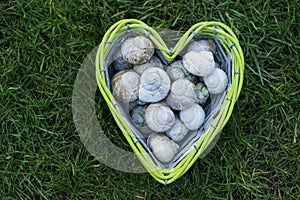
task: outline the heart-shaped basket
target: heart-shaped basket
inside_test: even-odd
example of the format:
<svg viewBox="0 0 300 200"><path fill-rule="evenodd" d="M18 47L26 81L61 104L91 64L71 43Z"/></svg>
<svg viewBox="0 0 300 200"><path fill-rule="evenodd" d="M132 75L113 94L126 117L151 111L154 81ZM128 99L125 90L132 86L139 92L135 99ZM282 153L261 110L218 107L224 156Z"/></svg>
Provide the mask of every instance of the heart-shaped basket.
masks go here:
<svg viewBox="0 0 300 200"><path fill-rule="evenodd" d="M209 152L216 142L222 129L228 121L240 92L242 87L244 67L244 60L243 53L237 38L231 29L227 26L219 22L201 22L193 26L184 34L173 48L168 48L158 32L139 20L131 19L126 19L118 22L111 26L104 36L102 41L98 49L95 62L96 68L96 78L99 89L107 104L116 122L133 150L149 173L159 182L165 184L169 184L183 175L193 164L199 157L203 157ZM212 96L209 106L209 111L205 119L204 125L193 134L180 145L180 151L172 162L165 164L158 161L152 153L146 142L145 138L142 133L133 126L129 118L128 113L122 102L118 101L111 92L110 83L112 75L115 73L111 68L111 64L115 57L115 51L120 48L120 43L126 38L138 35L147 36L155 46L156 53L166 65L172 63L192 40L196 40L200 38L211 39L215 42L217 49L217 56L221 64L220 68L226 72L229 80L227 88L223 93Z"/></svg>

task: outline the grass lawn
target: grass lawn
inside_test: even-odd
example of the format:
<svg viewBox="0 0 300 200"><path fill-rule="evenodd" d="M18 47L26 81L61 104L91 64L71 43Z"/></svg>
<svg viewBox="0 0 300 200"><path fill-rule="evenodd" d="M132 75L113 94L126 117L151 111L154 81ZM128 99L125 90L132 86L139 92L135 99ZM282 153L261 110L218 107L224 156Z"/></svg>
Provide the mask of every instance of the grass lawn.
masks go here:
<svg viewBox="0 0 300 200"><path fill-rule="evenodd" d="M42 1L9 0L0 2L0 171L0 199L300 199L300 29L300 3L296 0L260 1L196 1L192 0L164 1L153 0L137 3L133 1L53 0ZM84 59L101 41L107 29L117 21L126 18L134 18L142 20L150 26L185 31L192 25L201 21L220 21L231 27L238 37L245 56L245 75L243 89L229 121L225 127L217 144L208 156L195 162L187 173L170 185L164 186L155 181L148 173L136 174L121 172L103 165L86 150L77 134L72 115L72 92L77 73ZM106 125L103 128L115 142L127 149L128 145L119 141L125 141L99 94L100 104L97 108L104 116L99 122Z"/></svg>

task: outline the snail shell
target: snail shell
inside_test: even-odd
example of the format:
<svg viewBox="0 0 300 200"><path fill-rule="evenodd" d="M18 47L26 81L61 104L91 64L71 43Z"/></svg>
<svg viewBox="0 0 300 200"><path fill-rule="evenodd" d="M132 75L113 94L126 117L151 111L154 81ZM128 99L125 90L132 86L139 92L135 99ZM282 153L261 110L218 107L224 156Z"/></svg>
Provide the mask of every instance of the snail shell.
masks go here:
<svg viewBox="0 0 300 200"><path fill-rule="evenodd" d="M203 83L200 82L196 84L196 93L198 102L196 102L202 106L204 106L206 103L209 97L209 92L207 88Z"/></svg>
<svg viewBox="0 0 300 200"><path fill-rule="evenodd" d="M157 102L163 99L167 96L170 89L171 83L169 78L166 72L163 70L159 68L155 67L152 67L147 69L142 73L140 81L139 96L139 100L146 102Z"/></svg>
<svg viewBox="0 0 300 200"><path fill-rule="evenodd" d="M124 60L132 64L142 64L148 62L153 55L154 53L154 47L151 41L147 38L143 36L138 36L131 38L127 38L123 43L121 47L121 52L123 56Z"/></svg>
<svg viewBox="0 0 300 200"><path fill-rule="evenodd" d="M174 125L170 128L172 129L167 130L166 133L170 138L176 142L180 142L188 133L189 129L187 129L183 122L178 118L176 116L175 121Z"/></svg>
<svg viewBox="0 0 300 200"><path fill-rule="evenodd" d="M146 123L149 127L151 129L156 132L162 132L166 131L172 127L175 122L175 116L172 110L164 103L153 103L148 106L145 113L145 117Z"/></svg>
<svg viewBox="0 0 300 200"><path fill-rule="evenodd" d="M193 41L188 47L187 51L209 51L213 53L216 53L216 46L213 40L200 40L198 41Z"/></svg>
<svg viewBox="0 0 300 200"><path fill-rule="evenodd" d="M183 60L182 61L185 68L188 72L197 76L207 76L212 72L215 67L215 63L214 58L212 53L208 51L199 51L201 52L194 51L190 51L183 56Z"/></svg>
<svg viewBox="0 0 300 200"><path fill-rule="evenodd" d="M180 119L189 130L195 130L199 129L204 122L205 118L205 113L201 106L197 104L194 104L188 108L184 110L180 111L179 115Z"/></svg>
<svg viewBox="0 0 300 200"><path fill-rule="evenodd" d="M147 142L148 145L152 151L155 157L160 161L164 163L167 163L173 160L178 152L180 146L166 136L164 135L153 133L148 137Z"/></svg>
<svg viewBox="0 0 300 200"><path fill-rule="evenodd" d="M228 84L228 78L225 72L222 70L218 68L215 68L213 72L209 75L206 77L204 77L204 82L207 87L208 91L212 94L218 94L224 91L226 88Z"/></svg>
<svg viewBox="0 0 300 200"><path fill-rule="evenodd" d="M185 69L183 65L182 60L179 60L174 62L169 66L167 67L166 71L170 78L172 82L179 79L186 79L192 82L192 83L196 83L197 81L197 77L191 74Z"/></svg>
<svg viewBox="0 0 300 200"><path fill-rule="evenodd" d="M112 86L113 94L120 99L124 101L133 101L137 99L138 97L139 86L140 82L140 78L139 74L138 74L132 70L124 70L115 74L112 79Z"/></svg>
<svg viewBox="0 0 300 200"><path fill-rule="evenodd" d="M195 85L191 82L185 79L178 79L172 83L171 90L171 91L167 97L166 100L167 103L172 109L177 110L182 110L187 108L195 103L197 99L196 94L196 89Z"/></svg>

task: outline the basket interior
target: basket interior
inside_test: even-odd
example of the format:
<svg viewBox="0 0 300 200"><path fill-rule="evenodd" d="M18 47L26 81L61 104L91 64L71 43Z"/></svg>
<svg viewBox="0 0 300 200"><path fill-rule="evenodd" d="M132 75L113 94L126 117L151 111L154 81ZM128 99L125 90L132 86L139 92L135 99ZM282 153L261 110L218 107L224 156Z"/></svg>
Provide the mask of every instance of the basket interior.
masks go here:
<svg viewBox="0 0 300 200"><path fill-rule="evenodd" d="M152 158L158 166L165 168L172 168L178 164L190 150L194 144L203 134L211 124L211 123L220 110L221 105L223 100L224 100L227 89L225 91L217 95L211 95L208 103L203 108L206 115L204 124L196 131L191 131L183 140L178 143L180 147L179 153L177 155L172 161L166 164L161 162L155 158L148 146L146 141L147 137L147 134L144 134L142 129L134 124L131 119L129 111L129 104L119 101L116 97L116 101L121 105L121 109L122 115L136 136L143 146L146 151L150 154ZM106 85L112 93L112 90L110 86L110 82L112 78L117 72L113 66L116 58L116 52L121 46L124 40L130 37L136 36L141 34L129 30L122 34L118 35L116 40L110 51L105 59ZM227 55L225 51L221 45L218 39L211 36L201 35L197 34L188 44L196 40L210 39L215 43L216 47L216 52L214 56L216 62L220 67L221 69L225 71L228 77L229 81L228 88L231 84L231 58ZM164 65L169 65L174 62L182 58L186 51L187 44L176 57L176 58L171 61L167 61L162 55L159 48L155 47L155 51L154 55L158 57Z"/></svg>

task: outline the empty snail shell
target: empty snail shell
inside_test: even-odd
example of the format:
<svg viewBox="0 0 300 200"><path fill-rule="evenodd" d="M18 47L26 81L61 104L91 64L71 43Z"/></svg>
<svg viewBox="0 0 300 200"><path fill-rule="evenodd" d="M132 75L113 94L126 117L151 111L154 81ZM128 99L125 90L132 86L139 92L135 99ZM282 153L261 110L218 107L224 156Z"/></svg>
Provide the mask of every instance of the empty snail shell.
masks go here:
<svg viewBox="0 0 300 200"><path fill-rule="evenodd" d="M195 85L191 82L185 79L178 79L172 83L171 90L171 91L167 97L166 100L167 103L172 109L177 110L182 110L187 108L195 103L197 98L196 95L196 89Z"/></svg>
<svg viewBox="0 0 300 200"><path fill-rule="evenodd" d="M154 47L151 41L147 38L143 36L135 36L137 37L128 38L124 41L121 47L121 52L123 56L124 60L132 64L142 64L148 62L153 55L154 53Z"/></svg>
<svg viewBox="0 0 300 200"><path fill-rule="evenodd" d="M163 70L159 68L155 67L153 67L146 69L142 74L140 80L139 96L139 100L146 102L157 102L163 99L167 96L170 89L171 83L169 78L166 72Z"/></svg>
<svg viewBox="0 0 300 200"><path fill-rule="evenodd" d="M193 41L188 47L187 51L209 51L213 53L216 53L216 46L213 40L200 40L198 41Z"/></svg>
<svg viewBox="0 0 300 200"><path fill-rule="evenodd" d="M172 127L175 122L175 116L172 110L164 103L153 103L148 106L145 113L145 117L146 123L149 127L151 129L156 132L162 132L166 131Z"/></svg>
<svg viewBox="0 0 300 200"><path fill-rule="evenodd" d="M160 161L164 163L167 163L173 160L178 152L179 148L179 145L165 135L153 133L148 137L147 142L148 145L152 151L155 157Z"/></svg>
<svg viewBox="0 0 300 200"><path fill-rule="evenodd" d="M170 138L176 142L180 142L188 133L189 129L187 129L183 122L178 118L176 116L175 121L174 125L170 128L172 129L167 130L166 133Z"/></svg>
<svg viewBox="0 0 300 200"><path fill-rule="evenodd" d="M138 98L138 94L140 81L140 77L137 73L132 70L124 70L115 74L112 79L112 86L113 94L120 99L124 101L133 101L137 99Z"/></svg>
<svg viewBox="0 0 300 200"><path fill-rule="evenodd" d="M218 94L224 91L226 88L228 84L228 78L225 72L222 70L218 68L215 68L213 72L209 75L206 77L204 77L204 82L207 87L208 91L212 94Z"/></svg>
<svg viewBox="0 0 300 200"><path fill-rule="evenodd" d="M204 106L206 103L209 97L209 92L207 88L203 83L200 82L196 84L196 92L197 99L198 101L196 102L202 106Z"/></svg>
<svg viewBox="0 0 300 200"><path fill-rule="evenodd" d="M189 130L195 130L199 129L204 122L205 118L205 113L201 106L197 104L194 104L188 108L184 110L180 111L179 115L180 119Z"/></svg>
<svg viewBox="0 0 300 200"><path fill-rule="evenodd" d="M215 67L215 63L214 58L212 53L208 51L201 51L199 52L195 51L191 51L187 53L184 56L182 61L185 68L188 71L192 74L199 76L203 76L201 77L207 76L211 73Z"/></svg>

